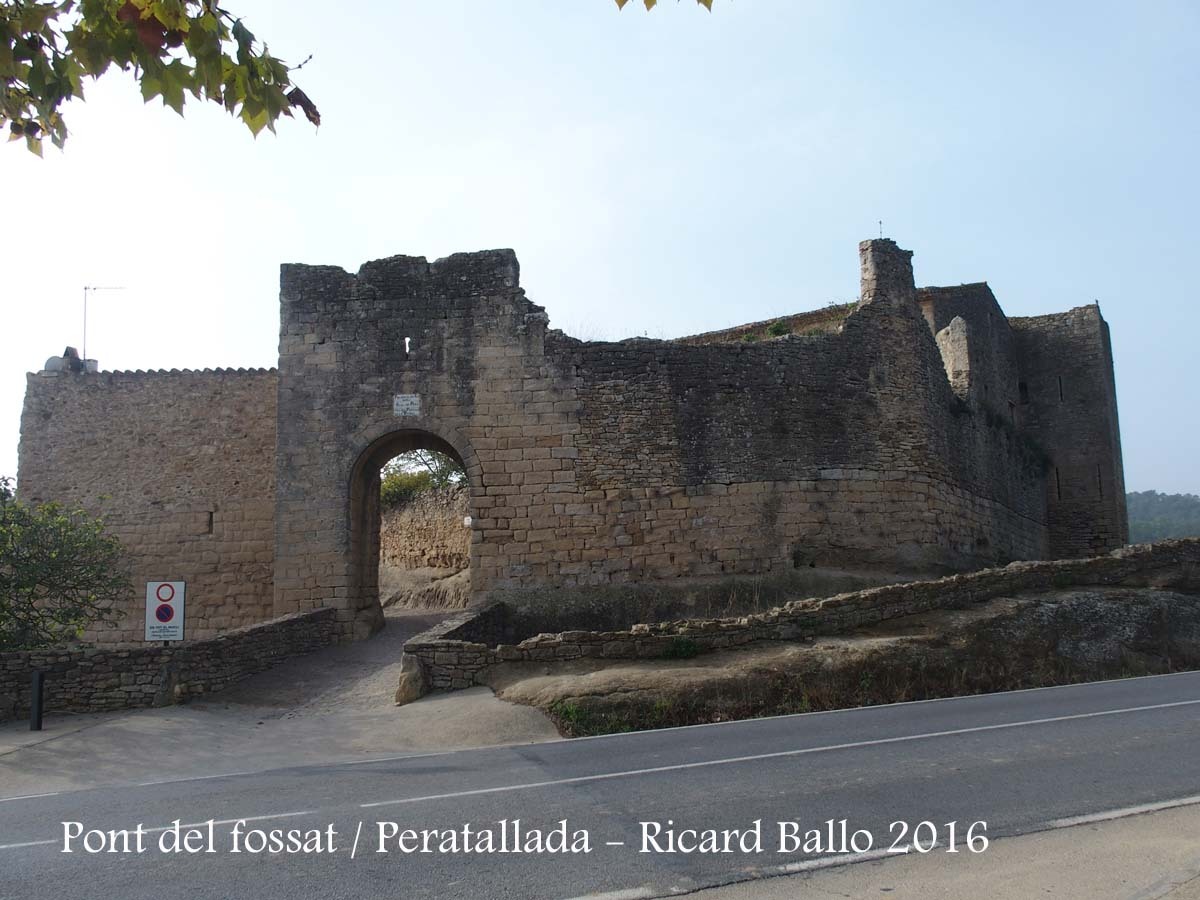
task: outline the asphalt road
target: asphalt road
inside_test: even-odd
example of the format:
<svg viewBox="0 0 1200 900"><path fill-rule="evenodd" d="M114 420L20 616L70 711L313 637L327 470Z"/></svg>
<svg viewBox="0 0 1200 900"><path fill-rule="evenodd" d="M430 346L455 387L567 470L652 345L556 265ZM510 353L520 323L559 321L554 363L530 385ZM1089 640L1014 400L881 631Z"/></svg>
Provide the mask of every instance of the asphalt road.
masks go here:
<svg viewBox="0 0 1200 900"><path fill-rule="evenodd" d="M563 898L609 893L618 898L662 896L828 861L843 850L840 821L870 836L869 855L936 841L935 854L954 848L969 855L968 828L991 839L1033 831L1106 810L1167 803L1200 794L1200 672L1177 675L577 740L81 791L48 796L0 799L0 898L336 897ZM549 833L565 818L568 843L587 841L588 852L464 853L464 825L477 852L480 829L491 828L499 846L499 821L519 819L523 842L535 828ZM749 842L760 820L761 852L703 853L670 852L665 829L739 829ZM231 852L237 819L247 819L241 830L298 830L314 849L327 850L332 826L334 852L274 853ZM86 852L80 836L64 854L64 822L78 822L80 830L145 829L144 852ZM164 853L159 845L176 819L187 825L215 820L211 853L206 827L193 840L197 853ZM796 833L820 832L821 853L780 852L780 822L795 822ZM401 831L434 830L434 852L455 833L459 852L402 853ZM643 821L661 824L657 847L645 844ZM92 847L122 845L121 836L92 835ZM380 822L390 836L380 853ZM832 845L826 838L826 820L834 820ZM136 780L138 759L130 759L131 781Z"/></svg>

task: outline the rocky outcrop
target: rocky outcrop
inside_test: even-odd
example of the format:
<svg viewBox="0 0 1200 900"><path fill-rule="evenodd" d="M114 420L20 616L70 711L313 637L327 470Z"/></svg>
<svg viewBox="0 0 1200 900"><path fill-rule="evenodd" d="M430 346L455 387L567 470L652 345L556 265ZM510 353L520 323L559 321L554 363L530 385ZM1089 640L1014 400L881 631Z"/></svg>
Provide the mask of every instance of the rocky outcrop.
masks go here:
<svg viewBox="0 0 1200 900"><path fill-rule="evenodd" d="M431 609L460 610L466 608L470 600L470 574L465 570L446 574L446 570L419 570L432 573L424 579L411 579L394 589L385 597L381 594L383 608L412 609Z"/></svg>
<svg viewBox="0 0 1200 900"><path fill-rule="evenodd" d="M1146 588L1097 587L995 598L968 610L933 611L805 644L761 644L739 653L727 652L675 663L620 662L580 661L510 668L498 674L494 685L500 698L536 706L547 712L566 735L576 736L992 692L1200 668L1200 595Z"/></svg>
<svg viewBox="0 0 1200 900"><path fill-rule="evenodd" d="M394 508L385 511L382 516L380 542L380 566L405 570L422 569L437 569L455 572L468 568L469 563L470 530L464 523L464 518L469 514L467 490L463 485L445 490L429 490Z"/></svg>

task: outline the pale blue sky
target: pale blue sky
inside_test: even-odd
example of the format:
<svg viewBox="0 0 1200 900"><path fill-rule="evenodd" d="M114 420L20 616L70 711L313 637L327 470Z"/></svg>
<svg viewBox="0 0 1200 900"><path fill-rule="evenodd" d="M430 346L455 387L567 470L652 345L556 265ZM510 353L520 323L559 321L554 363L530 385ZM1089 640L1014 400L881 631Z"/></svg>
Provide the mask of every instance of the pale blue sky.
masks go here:
<svg viewBox="0 0 1200 900"><path fill-rule="evenodd" d="M400 253L437 257L457 251L512 246L521 260L524 287L557 326L584 338L669 337L820 306L857 295L857 241L877 233L876 221L914 255L918 284L988 280L1009 315L1040 314L1098 301L1113 330L1128 488L1199 492L1195 345L1200 326L1194 275L1200 201L1197 177L1200 6L1193 2L1087 3L715 1L712 15L687 2L618 12L611 0L431 0L354 4L352 14L323 3L226 0L279 55L291 61L315 54L297 80L322 109L322 128L292 121L256 140L217 109L190 104L186 118L142 101L125 75L108 76L67 112L73 132L66 151L38 161L15 144L0 148L5 200L3 297L8 336L0 366L0 473L14 474L24 374L80 339L83 284L125 284L127 291L96 296L89 324L89 351L106 368L269 366L277 359L279 262L335 263L354 270L365 260Z"/></svg>

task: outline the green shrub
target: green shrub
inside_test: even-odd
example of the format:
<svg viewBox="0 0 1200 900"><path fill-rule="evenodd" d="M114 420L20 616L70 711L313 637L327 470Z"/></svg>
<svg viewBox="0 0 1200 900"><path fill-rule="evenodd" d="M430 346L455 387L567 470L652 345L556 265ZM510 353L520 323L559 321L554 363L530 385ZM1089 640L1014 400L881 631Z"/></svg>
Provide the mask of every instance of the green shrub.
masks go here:
<svg viewBox="0 0 1200 900"><path fill-rule="evenodd" d="M405 504L424 492L431 490L446 490L466 483L465 471L456 458L436 450L418 449L402 453L384 465L381 471L381 507L387 509Z"/></svg>
<svg viewBox="0 0 1200 900"><path fill-rule="evenodd" d="M427 471L410 471L395 470L387 472L381 479L380 498L381 508L390 509L408 502L420 494L430 489L432 485L432 475Z"/></svg>
<svg viewBox="0 0 1200 900"><path fill-rule="evenodd" d="M67 508L54 503L33 506L16 500L9 481L0 477L0 651L41 649L79 638L88 626L116 624L119 602L132 594L128 560L119 541L104 531L104 521L78 509Z"/></svg>
<svg viewBox="0 0 1200 900"><path fill-rule="evenodd" d="M769 326L767 333L773 337L781 337L792 333L791 327L785 321L776 321Z"/></svg>

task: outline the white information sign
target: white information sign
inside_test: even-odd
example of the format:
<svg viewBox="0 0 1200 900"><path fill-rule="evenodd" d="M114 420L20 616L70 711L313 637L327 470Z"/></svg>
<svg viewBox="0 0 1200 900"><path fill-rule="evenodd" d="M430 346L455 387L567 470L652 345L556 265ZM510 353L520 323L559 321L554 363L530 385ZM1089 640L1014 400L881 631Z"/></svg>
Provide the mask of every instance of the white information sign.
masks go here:
<svg viewBox="0 0 1200 900"><path fill-rule="evenodd" d="M179 641L184 639L185 587L185 581L153 581L147 582L146 596L145 641Z"/></svg>
<svg viewBox="0 0 1200 900"><path fill-rule="evenodd" d="M396 417L420 417L420 395L396 394L393 399L393 412Z"/></svg>

